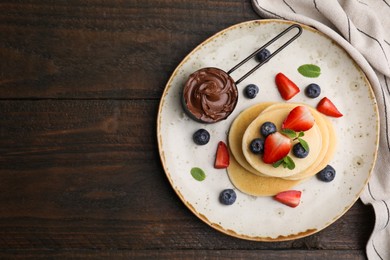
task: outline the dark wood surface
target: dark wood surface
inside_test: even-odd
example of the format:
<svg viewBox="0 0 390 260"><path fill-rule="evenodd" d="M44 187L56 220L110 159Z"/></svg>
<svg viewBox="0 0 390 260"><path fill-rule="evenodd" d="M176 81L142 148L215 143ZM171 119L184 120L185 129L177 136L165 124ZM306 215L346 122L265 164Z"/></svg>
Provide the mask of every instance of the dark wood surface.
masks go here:
<svg viewBox="0 0 390 260"><path fill-rule="evenodd" d="M15 1L0 1L0 258L43 258L184 259L242 259L246 258L267 259L365 259L365 244L374 225L374 211L359 201L340 219L324 230L314 235L293 241L272 243L246 241L224 235L207 226L187 209L171 188L160 163L156 137L156 120L159 101L171 73L188 52L211 35L233 24L259 18L253 10L249 0L240 1L168 0L88 0L48 1L25 0Z"/></svg>

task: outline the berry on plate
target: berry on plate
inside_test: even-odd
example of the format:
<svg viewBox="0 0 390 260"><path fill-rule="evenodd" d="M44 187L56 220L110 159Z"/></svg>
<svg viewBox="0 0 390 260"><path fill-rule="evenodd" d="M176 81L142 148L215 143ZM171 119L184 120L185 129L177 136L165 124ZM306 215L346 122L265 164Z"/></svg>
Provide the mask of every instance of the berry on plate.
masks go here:
<svg viewBox="0 0 390 260"><path fill-rule="evenodd" d="M264 139L260 138L256 138L252 140L249 147L251 152L255 154L262 154L264 151Z"/></svg>
<svg viewBox="0 0 390 260"><path fill-rule="evenodd" d="M256 97L259 91L259 87L256 85L254 84L250 84L245 87L244 92L246 97L252 99Z"/></svg>
<svg viewBox="0 0 390 260"><path fill-rule="evenodd" d="M326 97L322 98L324 99L321 99L317 106L317 110L322 113L328 116L335 117L342 117L343 115L337 108L333 103L331 100Z"/></svg>
<svg viewBox="0 0 390 260"><path fill-rule="evenodd" d="M227 205L231 205L235 202L237 197L235 191L232 189L226 189L222 191L219 196L219 200L222 204Z"/></svg>
<svg viewBox="0 0 390 260"><path fill-rule="evenodd" d="M311 83L306 87L304 92L307 97L312 98L317 98L321 93L321 89L319 85L314 83Z"/></svg>
<svg viewBox="0 0 390 260"><path fill-rule="evenodd" d="M277 130L275 124L271 122L268 121L263 123L260 129L260 132L265 139L268 135L269 135L276 132Z"/></svg>
<svg viewBox="0 0 390 260"><path fill-rule="evenodd" d="M200 145L204 145L208 143L210 139L210 135L208 131L204 129L198 129L193 135L193 140L196 144Z"/></svg>
<svg viewBox="0 0 390 260"><path fill-rule="evenodd" d="M307 157L308 153L309 155L309 150L306 150L301 143L297 143L293 146L292 150L294 155L298 158L303 158Z"/></svg>
<svg viewBox="0 0 390 260"><path fill-rule="evenodd" d="M264 49L262 50L256 54L256 58L258 62L262 62L266 60L271 54L271 53L268 49Z"/></svg>
<svg viewBox="0 0 390 260"><path fill-rule="evenodd" d="M317 173L317 175L316 175L319 180L326 182L330 182L335 178L336 172L335 170L332 166L328 165L324 168L324 169Z"/></svg>
<svg viewBox="0 0 390 260"><path fill-rule="evenodd" d="M275 82L277 86L279 92L283 99L288 100L290 99L300 92L300 91L299 87L282 73L278 73L275 78Z"/></svg>
<svg viewBox="0 0 390 260"><path fill-rule="evenodd" d="M290 151L292 146L290 138L278 132L274 132L276 133L271 134L265 139L264 150L263 159L264 163L272 164L282 159L286 156L287 156Z"/></svg>
<svg viewBox="0 0 390 260"><path fill-rule="evenodd" d="M214 166L214 168L219 169L227 168L229 165L230 160L229 153L227 146L223 141L220 141L218 144L217 149Z"/></svg>
<svg viewBox="0 0 390 260"><path fill-rule="evenodd" d="M305 106L298 106L291 110L290 112L284 121L282 125L282 129L290 129L297 132L302 131L306 131L310 129L314 124L315 120L309 109Z"/></svg>
<svg viewBox="0 0 390 260"><path fill-rule="evenodd" d="M284 191L279 193L274 196L275 200L276 200L288 206L293 207L293 208L298 206L300 203L301 196L302 192L297 190L287 190L289 191Z"/></svg>

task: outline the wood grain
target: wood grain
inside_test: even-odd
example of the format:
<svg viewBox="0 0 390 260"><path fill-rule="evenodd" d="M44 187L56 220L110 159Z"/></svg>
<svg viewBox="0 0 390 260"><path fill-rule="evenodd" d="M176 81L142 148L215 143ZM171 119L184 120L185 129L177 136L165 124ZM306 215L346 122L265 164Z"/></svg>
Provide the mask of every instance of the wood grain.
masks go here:
<svg viewBox="0 0 390 260"><path fill-rule="evenodd" d="M4 126L0 144L1 149L0 202L2 206L0 226L0 249L23 247L78 248L122 248L144 250L163 248L180 249L242 249L248 247L256 249L276 248L281 249L296 248L319 249L362 249L372 227L369 208L365 207L359 202L343 217L333 225L318 234L295 241L275 243L264 243L250 242L228 237L212 229L192 215L179 200L169 185L161 166L156 148L156 134L153 125L156 117L157 101L62 101L43 100L39 101L0 101L0 125Z"/></svg>
<svg viewBox="0 0 390 260"><path fill-rule="evenodd" d="M1 98L159 98L170 74L182 59L197 45L218 31L233 24L251 19L258 19L248 1L133 1L108 1L104 2L96 0L73 1L54 3L50 1L23 1L19 3L6 2L0 4L0 56L5 62L0 63L1 77Z"/></svg>
<svg viewBox="0 0 390 260"><path fill-rule="evenodd" d="M323 250L311 251L305 250L175 250L167 251L159 250L153 251L145 250L147 251L137 250L130 251L118 250L96 251L83 251L78 251L65 252L39 251L33 254L34 259L60 259L64 258L79 259L148 259L172 259L176 260L189 259L258 259L262 260L275 259L311 259L332 260L336 259L341 260L353 259L358 260L366 259L364 252L351 250L339 251L331 251ZM10 253L0 253L0 257L4 258L21 259L25 259L25 254L23 254L8 252Z"/></svg>
<svg viewBox="0 0 390 260"><path fill-rule="evenodd" d="M160 162L156 137L156 120L159 101L165 85L176 66L194 47L218 31L236 23L259 18L254 12L249 1L221 1L183 0L145 1L132 0L40 1L0 1L0 254L0 258L46 258L185 259L248 259L301 258L342 259L365 259L365 244L374 225L374 216L371 208L358 201L346 214L326 229L314 235L293 241L269 243L240 240L217 232L194 216L183 204L170 186Z"/></svg>

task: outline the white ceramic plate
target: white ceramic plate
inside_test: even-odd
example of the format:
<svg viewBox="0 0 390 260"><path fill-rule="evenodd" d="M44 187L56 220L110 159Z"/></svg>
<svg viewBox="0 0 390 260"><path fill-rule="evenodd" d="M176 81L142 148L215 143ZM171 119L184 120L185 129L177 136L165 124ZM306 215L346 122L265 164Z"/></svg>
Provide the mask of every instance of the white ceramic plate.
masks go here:
<svg viewBox="0 0 390 260"><path fill-rule="evenodd" d="M180 102L183 85L190 73L204 67L217 67L226 71L292 24L291 22L275 20L260 20L242 23L223 30L196 47L179 65L167 83L160 105L157 122L157 130L159 150L163 166L171 185L185 205L199 218L212 227L224 233L244 239L262 241L279 241L300 238L322 230L343 215L354 203L367 183L375 162L378 144L379 124L376 101L367 78L358 66L342 48L323 34L302 24L303 32L301 36L257 71L238 85L240 95L237 106L232 114L225 120L215 124L204 124L193 121L185 113ZM275 201L270 197L253 197L240 192L231 183L225 170L214 169L213 166L217 144L221 139L227 143L227 136L230 125L236 116L244 109L254 104L267 101L284 102L276 89L274 78L278 72L282 72L301 87L301 92L290 101L295 102L302 102L315 107L319 100L325 96L331 99L345 116L338 118L330 118L336 130L338 141L335 157L330 163L337 171L336 178L330 183L321 182L314 177L293 188L302 191L301 204L295 208L291 208ZM321 75L317 78L307 78L298 73L297 68L303 64L317 64L321 69ZM236 189L237 201L231 206L221 205L218 200L219 192L227 188ZM211 140L206 146L200 146L193 143L192 135L198 128L206 128L211 134ZM303 93L303 87L314 82L322 87L321 97L309 100ZM255 82L261 89L256 99L246 99L242 93L245 85ZM190 173L192 167L200 167L206 174L206 179L200 182L194 179ZM254 64L253 62L248 66L244 66L231 76L236 80Z"/></svg>

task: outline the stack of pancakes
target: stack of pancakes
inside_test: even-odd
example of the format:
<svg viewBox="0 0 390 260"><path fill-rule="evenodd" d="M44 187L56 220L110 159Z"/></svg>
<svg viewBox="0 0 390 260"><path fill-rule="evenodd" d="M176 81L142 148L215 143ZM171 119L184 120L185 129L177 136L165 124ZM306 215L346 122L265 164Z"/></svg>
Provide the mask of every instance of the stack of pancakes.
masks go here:
<svg viewBox="0 0 390 260"><path fill-rule="evenodd" d="M260 129L261 125L268 121L275 124L279 133L283 122L292 109L303 104L285 103L261 103L248 108L240 113L233 122L230 128L228 138L231 155L230 164L227 170L230 179L234 186L241 191L250 195L257 196L272 196L282 191L288 190L305 180L313 176L325 167L331 159L334 153L336 146L336 137L334 129L330 121L315 109L306 105L309 109L315 119L315 123L312 128L305 132L303 139L309 144L309 155L305 158L298 158L293 155L291 150L289 156L295 161L295 168L291 170L280 166L276 168L271 164L264 163L262 159L262 155L255 154L250 151L249 145L252 140L256 138L261 138Z"/></svg>

